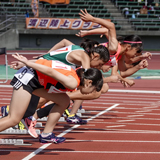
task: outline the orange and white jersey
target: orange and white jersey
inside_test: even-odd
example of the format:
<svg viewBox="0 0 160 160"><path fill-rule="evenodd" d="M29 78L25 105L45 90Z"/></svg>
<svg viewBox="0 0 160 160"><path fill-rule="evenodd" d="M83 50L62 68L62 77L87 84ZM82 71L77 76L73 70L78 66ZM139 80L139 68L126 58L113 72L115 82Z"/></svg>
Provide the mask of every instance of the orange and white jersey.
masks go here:
<svg viewBox="0 0 160 160"><path fill-rule="evenodd" d="M48 93L64 93L68 91L72 91L72 90L65 87L59 82L56 80L46 75L45 75L38 71L36 71L37 73L40 84L44 86L44 88L48 90ZM44 59L40 59L36 61L36 63L44 65L54 69L55 70L63 74L64 75L68 76L70 75L74 77L77 81L78 84L77 87L79 86L80 82L79 78L76 73L74 69L71 68L71 66L69 66L59 61L48 60Z"/></svg>

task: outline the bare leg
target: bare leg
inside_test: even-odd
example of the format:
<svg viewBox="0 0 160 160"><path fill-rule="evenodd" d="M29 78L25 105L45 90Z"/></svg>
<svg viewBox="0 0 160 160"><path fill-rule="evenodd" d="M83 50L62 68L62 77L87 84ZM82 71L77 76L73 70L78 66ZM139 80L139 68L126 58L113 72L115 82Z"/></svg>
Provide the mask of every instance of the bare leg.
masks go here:
<svg viewBox="0 0 160 160"><path fill-rule="evenodd" d="M68 106L70 102L70 100L66 93L47 93L47 91L43 89L41 89L34 91L33 95L34 94L41 97L45 98L54 102L55 102L55 106L52 109L48 117L48 119L45 126L43 133L51 133L53 130L56 124L64 111Z"/></svg>
<svg viewBox="0 0 160 160"><path fill-rule="evenodd" d="M17 90L13 89L12 100L11 98L10 108L8 116L0 119L0 131L2 131L10 127L14 126L19 123L19 122L22 118L28 106L30 101L31 95L30 93L24 90L23 91L23 87L21 87Z"/></svg>
<svg viewBox="0 0 160 160"><path fill-rule="evenodd" d="M83 102L83 100L75 100L71 110L70 115L76 114L80 106Z"/></svg>

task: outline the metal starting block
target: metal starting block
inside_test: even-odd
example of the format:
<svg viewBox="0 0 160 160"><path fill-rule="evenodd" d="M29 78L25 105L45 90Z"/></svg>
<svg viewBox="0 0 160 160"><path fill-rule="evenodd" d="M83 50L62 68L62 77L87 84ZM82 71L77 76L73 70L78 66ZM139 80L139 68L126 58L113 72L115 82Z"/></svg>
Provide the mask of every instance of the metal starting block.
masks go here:
<svg viewBox="0 0 160 160"><path fill-rule="evenodd" d="M22 130L10 128L5 130L1 132L0 133L1 134L28 134L28 131L25 129ZM36 129L36 133L39 134L40 134L40 130Z"/></svg>
<svg viewBox="0 0 160 160"><path fill-rule="evenodd" d="M24 144L23 139L0 139L0 145L33 145L31 144Z"/></svg>

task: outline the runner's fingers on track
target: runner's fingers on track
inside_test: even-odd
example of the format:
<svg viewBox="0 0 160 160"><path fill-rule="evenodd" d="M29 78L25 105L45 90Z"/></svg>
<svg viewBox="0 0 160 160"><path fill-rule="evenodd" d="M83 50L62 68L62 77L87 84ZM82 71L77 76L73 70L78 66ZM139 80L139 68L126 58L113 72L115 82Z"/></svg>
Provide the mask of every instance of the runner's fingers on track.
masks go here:
<svg viewBox="0 0 160 160"><path fill-rule="evenodd" d="M121 84L125 87L128 87L127 83L125 81L121 80L120 79Z"/></svg>

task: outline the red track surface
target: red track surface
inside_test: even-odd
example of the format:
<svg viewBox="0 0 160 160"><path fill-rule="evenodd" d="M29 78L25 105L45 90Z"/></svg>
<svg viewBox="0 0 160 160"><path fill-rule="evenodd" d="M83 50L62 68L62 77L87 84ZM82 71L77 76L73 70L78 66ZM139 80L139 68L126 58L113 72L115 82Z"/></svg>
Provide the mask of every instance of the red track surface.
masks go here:
<svg viewBox="0 0 160 160"><path fill-rule="evenodd" d="M40 159L73 160L117 160L143 160L141 159L150 160L160 160L160 148L159 150L160 142L160 94L152 93L127 93L127 90L159 91L160 91L160 80L134 80L137 82L135 86L126 90L126 92L109 92L101 96L99 99L91 101L84 101L83 108L86 112L82 114L83 118L87 119L91 118L87 125L76 126L67 124L66 122L59 122L55 128L54 133L58 135L74 126L75 128L63 136L67 139L65 143L59 145L51 144L47 146L39 144L38 139L35 139L28 135L4 135L0 134L0 138L17 139L24 139L24 144L32 144L31 146L23 145L25 146L2 145L0 147L0 159L4 160L8 160L12 159L19 160L24 158L26 160L30 158L34 160ZM5 105L9 103L11 96L12 89L1 87L0 90L0 106ZM151 69L159 69L159 66L153 66L158 63L158 59L153 57L150 63ZM110 89L125 89L119 84L110 84ZM31 154L32 152L36 153L29 158L27 156ZM109 108L116 104L118 105L112 109ZM40 151L39 147L45 147ZM44 128L37 128L42 131ZM42 122L44 127L45 122ZM98 116L99 112L102 114ZM96 115L98 117L92 117Z"/></svg>

